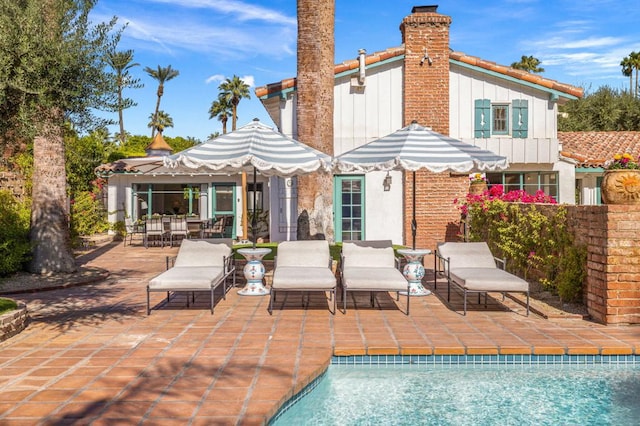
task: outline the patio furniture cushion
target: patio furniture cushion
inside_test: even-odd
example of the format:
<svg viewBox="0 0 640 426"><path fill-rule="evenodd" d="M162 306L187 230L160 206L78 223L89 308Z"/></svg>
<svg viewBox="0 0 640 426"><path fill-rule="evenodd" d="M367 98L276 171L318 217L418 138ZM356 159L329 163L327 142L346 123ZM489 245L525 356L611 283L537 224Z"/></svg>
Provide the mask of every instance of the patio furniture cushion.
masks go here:
<svg viewBox="0 0 640 426"><path fill-rule="evenodd" d="M183 240L177 255L174 267L194 267L201 266L224 267L224 256L230 256L232 251L228 245L223 243L214 243L204 240L190 240Z"/></svg>
<svg viewBox="0 0 640 426"><path fill-rule="evenodd" d="M328 267L296 267L278 266L274 272L273 283L272 288L279 289L303 290L307 289L314 290L330 290L336 287L336 277Z"/></svg>
<svg viewBox="0 0 640 426"><path fill-rule="evenodd" d="M224 274L224 267L191 266L189 267L174 267L167 270L149 281L149 288L152 290L170 290L174 291L199 289L206 290L210 289Z"/></svg>
<svg viewBox="0 0 640 426"><path fill-rule="evenodd" d="M343 284L346 283L345 287L348 290L392 291L407 291L408 282L399 270L392 267L349 267L344 269L343 274Z"/></svg>
<svg viewBox="0 0 640 426"><path fill-rule="evenodd" d="M395 268L395 257L393 248L390 246L383 248L369 247L358 245L354 243L350 243L344 242L342 248L342 253L344 260L344 268L355 267L388 268L387 267Z"/></svg>
<svg viewBox="0 0 640 426"><path fill-rule="evenodd" d="M326 240L305 240L303 241L286 241L279 244L277 250L277 263L276 267L289 266L328 268L330 257L328 243Z"/></svg>
<svg viewBox="0 0 640 426"><path fill-rule="evenodd" d="M451 269L451 278L457 283L469 290L480 291L511 292L509 291L520 292L524 292L528 291L529 285L526 281L512 274L497 268L460 268L456 267Z"/></svg>

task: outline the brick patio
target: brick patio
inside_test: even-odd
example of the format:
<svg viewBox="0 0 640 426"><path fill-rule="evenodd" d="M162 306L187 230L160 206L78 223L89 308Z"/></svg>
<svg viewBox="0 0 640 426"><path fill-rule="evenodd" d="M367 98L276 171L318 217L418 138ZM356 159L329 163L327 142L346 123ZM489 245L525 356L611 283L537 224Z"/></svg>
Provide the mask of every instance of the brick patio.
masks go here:
<svg viewBox="0 0 640 426"><path fill-rule="evenodd" d="M509 298L504 302L490 297L487 309L472 302L466 318L459 313L463 300L456 294L450 305L446 301L446 285L439 286L436 295L411 299L411 316L404 316L404 301L380 294L376 308L370 308L368 295L350 296L347 314L330 315L327 302L320 294L311 295L310 307L301 309L299 296L280 297L271 317L267 311L268 297L241 297L231 288L225 300L218 300L213 317L209 312L207 294L197 298L195 306L186 309L184 296L178 296L167 305L162 294L152 294L153 312L146 316L146 282L165 268L165 256L177 253L177 249L132 247L114 243L101 246L79 259L83 265L108 269L111 277L99 283L37 293L10 296L27 304L32 321L24 331L0 344L0 421L1 425L124 424L264 424L287 399L327 368L332 355L387 354L640 354L640 326L606 326L578 319L548 320L534 314L526 318L523 307Z"/></svg>

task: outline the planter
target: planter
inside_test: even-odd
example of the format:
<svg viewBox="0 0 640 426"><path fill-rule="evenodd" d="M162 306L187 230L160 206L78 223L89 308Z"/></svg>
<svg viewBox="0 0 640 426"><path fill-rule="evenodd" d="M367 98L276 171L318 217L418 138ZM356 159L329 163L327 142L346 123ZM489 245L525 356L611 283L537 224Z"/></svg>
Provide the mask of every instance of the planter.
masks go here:
<svg viewBox="0 0 640 426"><path fill-rule="evenodd" d="M604 203L609 204L640 204L640 170L618 169L620 170L609 170L605 172L601 187L601 192Z"/></svg>
<svg viewBox="0 0 640 426"><path fill-rule="evenodd" d="M488 188L487 183L483 181L478 181L476 182L471 182L470 185L469 189L469 193L473 195L480 195L489 189Z"/></svg>

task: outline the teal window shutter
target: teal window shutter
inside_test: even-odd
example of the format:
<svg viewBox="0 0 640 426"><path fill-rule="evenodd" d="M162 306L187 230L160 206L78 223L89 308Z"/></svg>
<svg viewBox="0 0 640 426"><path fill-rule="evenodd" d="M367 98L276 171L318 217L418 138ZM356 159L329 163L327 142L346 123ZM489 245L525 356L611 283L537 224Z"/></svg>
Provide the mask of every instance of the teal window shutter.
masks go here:
<svg viewBox="0 0 640 426"><path fill-rule="evenodd" d="M477 99L474 101L475 111L474 138L490 138L490 127L491 123L490 110L491 105L490 100L486 99Z"/></svg>
<svg viewBox="0 0 640 426"><path fill-rule="evenodd" d="M512 101L512 110L513 114L512 121L512 137L517 138L528 138L528 100L523 100L517 99Z"/></svg>

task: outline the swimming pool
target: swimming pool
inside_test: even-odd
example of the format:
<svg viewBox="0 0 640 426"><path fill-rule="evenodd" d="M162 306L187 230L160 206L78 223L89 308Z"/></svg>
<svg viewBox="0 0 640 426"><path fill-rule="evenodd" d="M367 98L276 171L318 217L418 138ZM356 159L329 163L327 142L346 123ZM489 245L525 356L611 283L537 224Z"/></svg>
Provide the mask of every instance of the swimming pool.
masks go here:
<svg viewBox="0 0 640 426"><path fill-rule="evenodd" d="M640 365L599 364L595 365L499 364L439 365L331 365L325 375L318 380L315 388L276 416L273 425L538 425L637 425L640 418Z"/></svg>

